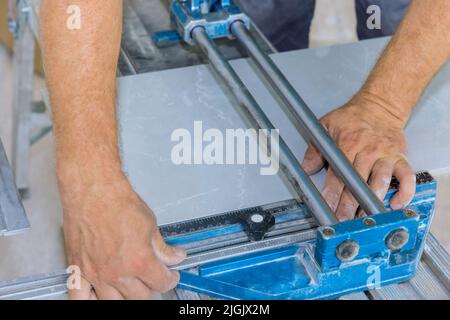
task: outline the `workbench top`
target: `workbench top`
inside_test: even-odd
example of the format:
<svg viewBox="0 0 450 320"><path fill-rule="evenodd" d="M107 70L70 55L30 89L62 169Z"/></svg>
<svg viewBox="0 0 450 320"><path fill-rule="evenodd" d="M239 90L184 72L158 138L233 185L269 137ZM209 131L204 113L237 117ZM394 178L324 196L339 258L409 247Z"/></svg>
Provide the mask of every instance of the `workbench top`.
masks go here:
<svg viewBox="0 0 450 320"><path fill-rule="evenodd" d="M194 121L202 121L204 130L215 127L225 133L225 129L247 128L246 123L237 112L234 100L209 66L202 65L125 77L118 79L118 107L122 153L125 169L135 189L154 210L160 224L164 224L287 199L294 197L279 176L261 176L257 165L174 165L171 160L171 150L176 143L170 140L174 130L183 128L193 132ZM348 101L358 90L366 78L389 39L382 38L338 46L289 52L273 55L274 60L318 117ZM414 113L406 131L409 144L409 156L415 170L442 171L450 169L450 65L447 65L433 81ZM279 105L255 73L251 63L244 59L231 62L263 109L301 161L306 145L280 109ZM314 179L320 189L323 180L323 173Z"/></svg>

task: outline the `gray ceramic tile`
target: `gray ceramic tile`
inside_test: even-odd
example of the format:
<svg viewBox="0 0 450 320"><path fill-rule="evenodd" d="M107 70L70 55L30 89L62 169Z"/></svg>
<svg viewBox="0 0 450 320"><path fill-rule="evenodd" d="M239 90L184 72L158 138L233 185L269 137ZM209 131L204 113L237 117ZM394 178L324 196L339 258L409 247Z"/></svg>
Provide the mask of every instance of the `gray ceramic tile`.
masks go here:
<svg viewBox="0 0 450 320"><path fill-rule="evenodd" d="M233 99L207 66L192 67L127 77L119 79L118 102L122 149L125 168L135 188L152 207L157 215L160 223L167 223L285 199L293 197L278 176L261 176L257 166L224 166L188 165L176 166L171 161L171 151L175 143L170 141L174 129L183 128L193 131L194 121L202 120L205 128L217 128L221 130L247 127L235 108ZM274 60L317 115L321 116L347 101L359 88L368 74L388 39L378 39L346 45L278 54L274 56ZM410 160L416 170L444 171L450 168L450 147L447 142L450 131L450 110L446 106L450 104L450 66L447 66L434 80L421 102L415 111L406 132L410 147ZM262 107L299 158L303 156L306 146L286 117L282 113L277 102L254 73L251 65L245 60L237 60L233 65ZM315 178L320 189L323 175Z"/></svg>

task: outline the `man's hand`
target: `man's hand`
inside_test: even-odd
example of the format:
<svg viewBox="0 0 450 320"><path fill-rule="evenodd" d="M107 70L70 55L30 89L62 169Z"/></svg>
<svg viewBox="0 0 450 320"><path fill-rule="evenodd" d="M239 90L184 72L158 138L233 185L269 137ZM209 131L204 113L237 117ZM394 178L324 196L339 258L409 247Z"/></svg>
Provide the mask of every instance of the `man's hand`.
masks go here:
<svg viewBox="0 0 450 320"><path fill-rule="evenodd" d="M64 227L69 263L80 267L83 279L80 290L71 290L70 295L71 299L150 299L155 292L166 292L176 286L179 280L179 274L174 271L170 271L167 267L181 262L185 257L185 251L166 245L157 227L155 217L149 207L134 193L125 177L111 180L109 176L107 181L97 180L93 185L76 188L69 184L70 191L60 182L61 189L68 192L62 192L64 211Z"/></svg>
<svg viewBox="0 0 450 320"><path fill-rule="evenodd" d="M123 173L118 144L115 89L118 59L122 29L122 0L99 1L77 0L43 0L41 4L41 32L44 63L52 108L56 141L56 160L60 191L64 212L64 225L69 264L79 266L84 277L81 290L73 290L69 295L76 299L96 298L101 299L149 299L153 292L164 292L177 285L178 273L169 271L167 266L181 262L185 256L184 252L170 247L165 244L157 228L155 218L151 211L133 190ZM69 8L74 6L79 8L80 28L70 29L67 25Z"/></svg>
<svg viewBox="0 0 450 320"><path fill-rule="evenodd" d="M400 190L391 200L391 207L396 210L405 207L412 199L415 192L415 175L406 158L407 148L403 130L406 120L401 119L389 112L389 108L385 108L381 101L369 95L360 94L344 106L326 115L321 122L365 181L369 182L370 187L379 198L383 200L389 188L392 176L396 176L400 183ZM359 205L357 201L330 169L327 174L323 194L325 199L340 221L344 221L354 218ZM314 146L310 146L305 154L304 165L305 170L310 174L318 173L326 164Z"/></svg>
<svg viewBox="0 0 450 320"><path fill-rule="evenodd" d="M346 105L330 113L322 119L322 123L364 179L368 181L370 186L381 200L385 195L393 175L400 181L400 189L390 202L392 209L399 209L411 202L415 189L415 176L406 159L406 144L403 129L413 109L429 82L450 57L450 0L413 0L404 20L359 93ZM356 201L331 170L327 174L323 195L332 209L336 211L337 218L342 221L354 218L358 205ZM320 170L325 164L314 146L310 146L305 156L304 164L305 170L311 174Z"/></svg>

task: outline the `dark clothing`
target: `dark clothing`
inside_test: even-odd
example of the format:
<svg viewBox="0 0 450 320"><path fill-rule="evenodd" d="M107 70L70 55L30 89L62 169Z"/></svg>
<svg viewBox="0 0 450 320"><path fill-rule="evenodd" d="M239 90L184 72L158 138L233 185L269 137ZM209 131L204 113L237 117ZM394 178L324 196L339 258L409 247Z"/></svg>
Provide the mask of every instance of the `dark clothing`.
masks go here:
<svg viewBox="0 0 450 320"><path fill-rule="evenodd" d="M404 16L411 0L355 0L355 4L357 17L357 33L360 40L385 36L394 34L397 28ZM381 9L381 29L369 30L366 25L369 14L366 13L367 9L371 5L378 5Z"/></svg>
<svg viewBox="0 0 450 320"><path fill-rule="evenodd" d="M308 47L309 41L309 31L314 14L315 4L315 0L239 0L238 3L242 11L244 11L260 29L271 43L280 51L284 51L304 48Z"/></svg>
<svg viewBox="0 0 450 320"><path fill-rule="evenodd" d="M309 34L315 8L315 0L238 0L237 3L240 7L253 21L260 29L274 46L280 51L285 51L306 48L309 46ZM358 24L357 27L357 33L360 40L365 39L391 35L394 33L398 25L402 19L411 0L355 0L355 5ZM381 10L381 29L370 30L367 26L367 20L371 14L367 14L367 8L371 5L378 5Z"/></svg>

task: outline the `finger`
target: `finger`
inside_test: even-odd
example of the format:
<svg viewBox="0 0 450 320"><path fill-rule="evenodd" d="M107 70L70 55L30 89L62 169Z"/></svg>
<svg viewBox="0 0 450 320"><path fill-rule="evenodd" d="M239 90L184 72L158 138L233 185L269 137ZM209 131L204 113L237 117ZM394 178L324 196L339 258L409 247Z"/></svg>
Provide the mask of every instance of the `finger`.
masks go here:
<svg viewBox="0 0 450 320"><path fill-rule="evenodd" d="M339 202L340 197L345 186L330 168L327 173L325 180L325 185L323 189L322 194L325 200L328 204L331 210L335 212Z"/></svg>
<svg viewBox="0 0 450 320"><path fill-rule="evenodd" d="M148 269L143 274L139 276L139 279L143 281L146 286L159 293L164 293L176 287L179 281L180 277L179 273L175 271L171 271L155 257L153 257L154 262L149 265Z"/></svg>
<svg viewBox="0 0 450 320"><path fill-rule="evenodd" d="M140 279L136 278L129 277L121 280L120 284L116 285L116 287L125 299L130 300L150 300L154 293L147 285L143 283Z"/></svg>
<svg viewBox="0 0 450 320"><path fill-rule="evenodd" d="M306 173L310 175L316 174L318 172L323 168L325 164L324 159L320 154L317 149L314 145L310 144L305 154L302 166Z"/></svg>
<svg viewBox="0 0 450 320"><path fill-rule="evenodd" d="M359 204L348 188L345 188L342 194L338 207L336 211L336 216L339 221L345 221L350 220L354 218L358 208ZM367 181L376 159L369 154L361 153L356 156L353 164L355 169L360 175L363 180Z"/></svg>
<svg viewBox="0 0 450 320"><path fill-rule="evenodd" d="M392 179L394 167L394 161L386 159L381 159L376 162L373 168L372 173L370 179L369 185L371 189L380 200L383 201L389 189Z"/></svg>
<svg viewBox="0 0 450 320"><path fill-rule="evenodd" d="M416 177L413 171L408 162L404 159L398 161L395 165L394 170L394 176L398 179L399 183L399 190L390 201L391 208L394 210L399 210L407 206L412 200L415 194L416 184Z"/></svg>
<svg viewBox="0 0 450 320"><path fill-rule="evenodd" d="M112 286L106 284L100 283L98 284L94 284L94 289L96 297L100 300L123 300L125 299L123 295L116 289Z"/></svg>
<svg viewBox="0 0 450 320"><path fill-rule="evenodd" d="M365 211L361 208L359 208L356 215L356 218L362 218L367 217L367 215Z"/></svg>
<svg viewBox="0 0 450 320"><path fill-rule="evenodd" d="M178 264L182 262L186 257L186 252L182 249L173 247L167 244L162 237L160 232L158 231L153 234L152 240L152 244L155 253L158 259L160 259L162 263L169 266Z"/></svg>
<svg viewBox="0 0 450 320"><path fill-rule="evenodd" d="M92 289L90 295L89 300L98 300L97 294L96 296L94 289L93 291Z"/></svg>
<svg viewBox="0 0 450 320"><path fill-rule="evenodd" d="M68 293L69 299L72 300L90 300L91 295L92 291L93 291L90 283L85 279L81 277L80 283L80 287L78 288L70 289Z"/></svg>

